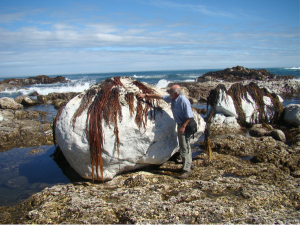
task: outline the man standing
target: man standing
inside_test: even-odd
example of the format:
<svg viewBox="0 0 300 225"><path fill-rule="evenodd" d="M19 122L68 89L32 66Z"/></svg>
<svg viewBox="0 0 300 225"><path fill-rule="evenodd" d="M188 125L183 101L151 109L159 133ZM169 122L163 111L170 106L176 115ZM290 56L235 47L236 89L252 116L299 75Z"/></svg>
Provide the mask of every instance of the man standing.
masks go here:
<svg viewBox="0 0 300 225"><path fill-rule="evenodd" d="M143 99L146 97L158 99L162 99L168 103L171 103L171 107L173 115L175 121L178 125L178 137L180 149L180 154L182 158L183 162L183 166L181 175L177 178L184 179L188 177L193 173L191 168L192 164L192 156L190 144L190 139L191 135L185 133L185 129L191 118L194 118L193 114L189 100L183 95L181 89L179 85L173 85L169 91L169 95L150 94L146 94L138 93L138 99Z"/></svg>

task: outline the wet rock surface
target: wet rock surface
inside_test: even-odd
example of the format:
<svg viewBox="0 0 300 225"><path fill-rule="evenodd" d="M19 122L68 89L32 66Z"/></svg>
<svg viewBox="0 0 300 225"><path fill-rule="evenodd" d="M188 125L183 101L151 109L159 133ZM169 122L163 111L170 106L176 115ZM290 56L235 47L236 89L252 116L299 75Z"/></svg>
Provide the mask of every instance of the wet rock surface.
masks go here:
<svg viewBox="0 0 300 225"><path fill-rule="evenodd" d="M0 151L5 151L13 148L14 147L26 147L44 145L52 145L53 141L52 123L45 121L45 117L47 113L42 111L24 110L13 110L5 109L7 110L0 109L0 114L4 119L0 123Z"/></svg>

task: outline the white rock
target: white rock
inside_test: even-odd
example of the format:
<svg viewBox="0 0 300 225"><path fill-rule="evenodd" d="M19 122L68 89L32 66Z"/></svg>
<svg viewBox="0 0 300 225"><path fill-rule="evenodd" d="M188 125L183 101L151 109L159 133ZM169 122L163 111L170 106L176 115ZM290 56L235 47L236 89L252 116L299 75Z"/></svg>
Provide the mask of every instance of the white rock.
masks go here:
<svg viewBox="0 0 300 225"><path fill-rule="evenodd" d="M300 126L300 105L298 104L290 104L286 106L284 110L284 121L285 121L291 124L298 126Z"/></svg>
<svg viewBox="0 0 300 225"><path fill-rule="evenodd" d="M277 95L279 102L283 103L284 101L284 99L279 95Z"/></svg>
<svg viewBox="0 0 300 225"><path fill-rule="evenodd" d="M115 144L116 142L114 134L113 125L110 129L103 121L103 131L105 135L104 147L105 151L102 152L104 180L109 180L119 173L143 167L149 164L162 164L172 156L178 149L176 125L173 118L170 106L161 99L159 103L162 110L161 112L157 111L155 121L151 121L149 116L146 125L146 130L143 129L139 130L135 122L135 114L131 119L129 111L129 108L125 100L125 93L130 92L138 93L139 89L131 82L135 81L125 76L121 81L125 87L120 87L120 99L122 110L122 122L118 122L120 143L119 156ZM86 129L87 109L77 118L74 129L72 125L72 117L80 105L81 100L78 95L70 101L63 110L57 124L55 132L57 142L66 158L75 171L83 177L88 179L92 178L91 158L89 144L86 134ZM192 142L197 141L205 129L205 123L201 116L194 110L194 117L198 124L198 130ZM144 84L160 94L167 94L156 87L145 83ZM135 98L135 108L137 102ZM99 169L97 173L101 174Z"/></svg>
<svg viewBox="0 0 300 225"><path fill-rule="evenodd" d="M258 116L254 113L257 112L257 107L255 102L249 94L250 93L247 93L247 97L249 101L243 98L241 98L241 105L242 109L245 114L246 120L246 122L250 123L252 120L253 119L255 121L257 117Z"/></svg>
<svg viewBox="0 0 300 225"><path fill-rule="evenodd" d="M221 90L219 96L217 103L215 108L217 113L222 113L227 116L232 116L237 117L237 115L233 100L231 97L232 96L227 95L225 91Z"/></svg>
<svg viewBox="0 0 300 225"><path fill-rule="evenodd" d="M3 121L4 119L2 115L0 113L0 121Z"/></svg>
<svg viewBox="0 0 300 225"><path fill-rule="evenodd" d="M211 119L211 123L216 125L220 125L223 124L223 123L226 118L226 117L225 115L221 113L219 113L215 114L215 116Z"/></svg>

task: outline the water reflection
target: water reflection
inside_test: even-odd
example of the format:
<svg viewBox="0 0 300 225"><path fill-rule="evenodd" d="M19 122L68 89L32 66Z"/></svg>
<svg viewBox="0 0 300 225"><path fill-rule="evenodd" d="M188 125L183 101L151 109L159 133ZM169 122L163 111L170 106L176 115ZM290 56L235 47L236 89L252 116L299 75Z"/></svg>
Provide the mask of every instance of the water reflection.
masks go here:
<svg viewBox="0 0 300 225"><path fill-rule="evenodd" d="M28 198L33 194L42 190L46 187L50 187L57 184L66 184L71 182L82 181L83 179L73 170L65 159L62 159L56 162L51 155L56 150L54 145L49 146L45 145L45 146L32 147L28 148L14 148L8 151L0 153L0 206L12 206Z"/></svg>

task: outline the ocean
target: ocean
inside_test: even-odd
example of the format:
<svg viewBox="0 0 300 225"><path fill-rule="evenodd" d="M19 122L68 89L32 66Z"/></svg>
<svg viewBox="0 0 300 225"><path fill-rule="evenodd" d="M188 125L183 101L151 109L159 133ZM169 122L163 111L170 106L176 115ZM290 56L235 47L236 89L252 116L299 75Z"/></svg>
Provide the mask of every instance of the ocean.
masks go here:
<svg viewBox="0 0 300 225"><path fill-rule="evenodd" d="M24 87L23 89L0 92L0 97L10 97L14 98L20 95L28 95L36 91L37 92L42 95L46 95L52 92L56 92L60 93L65 92L81 92L87 89L91 86L105 79L112 77L118 76L122 77L127 76L140 81L155 85L160 88L165 87L172 82L193 82L199 77L208 72L220 70L221 69L201 69L197 70L180 70L158 71L132 72L104 73L75 74L61 75L60 74L54 75L46 75L50 77L63 76L67 78L71 82L67 83L45 84L38 84L30 86ZM298 77L300 80L300 67L294 67L292 68L254 68L257 69L267 69L271 73L279 76L286 75L292 75ZM9 77L12 78L27 78L25 77ZM7 78L0 78L0 82L1 81Z"/></svg>

